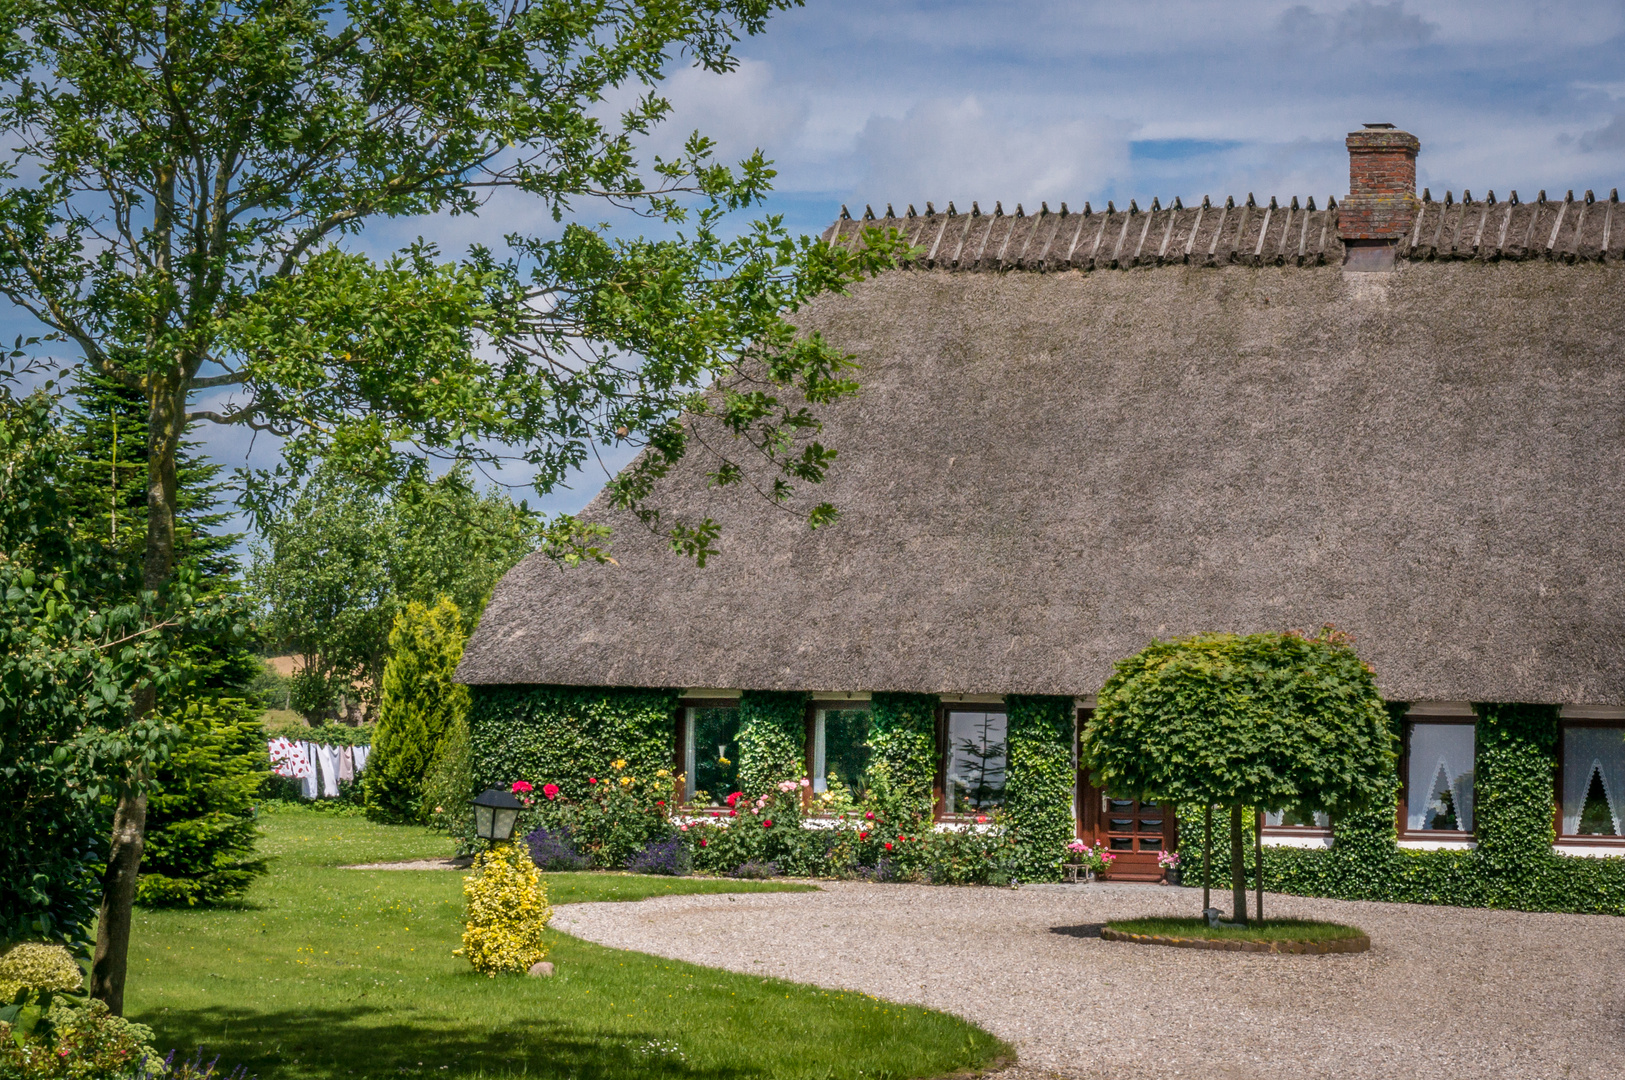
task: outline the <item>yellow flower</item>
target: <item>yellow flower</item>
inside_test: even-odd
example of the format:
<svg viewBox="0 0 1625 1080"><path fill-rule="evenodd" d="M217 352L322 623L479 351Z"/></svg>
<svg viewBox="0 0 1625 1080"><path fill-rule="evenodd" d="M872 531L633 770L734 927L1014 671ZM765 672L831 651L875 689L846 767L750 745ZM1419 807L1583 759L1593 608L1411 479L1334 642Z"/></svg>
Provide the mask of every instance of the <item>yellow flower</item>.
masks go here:
<svg viewBox="0 0 1625 1080"><path fill-rule="evenodd" d="M624 769L628 763L623 759L618 759L612 763L612 767L618 771Z"/></svg>
<svg viewBox="0 0 1625 1080"><path fill-rule="evenodd" d="M620 782L622 786L629 786L634 782L632 777L628 775L620 777Z"/></svg>
<svg viewBox="0 0 1625 1080"><path fill-rule="evenodd" d="M657 778L663 779L669 777L670 774L668 770L662 769L656 772Z"/></svg>

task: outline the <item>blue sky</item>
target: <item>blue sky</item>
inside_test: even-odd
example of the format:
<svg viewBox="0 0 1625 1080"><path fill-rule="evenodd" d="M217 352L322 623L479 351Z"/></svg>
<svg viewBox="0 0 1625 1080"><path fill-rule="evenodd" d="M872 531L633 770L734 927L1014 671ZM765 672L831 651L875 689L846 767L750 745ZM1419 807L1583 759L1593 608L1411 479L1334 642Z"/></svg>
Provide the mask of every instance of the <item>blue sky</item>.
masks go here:
<svg viewBox="0 0 1625 1080"><path fill-rule="evenodd" d="M739 45L740 69L722 77L679 67L667 86L677 114L649 148L670 152L696 127L717 140L726 156L739 157L758 145L779 164L778 188L767 207L801 231L818 232L846 202L852 207L1003 200L1005 207L1158 197L1340 195L1348 188L1344 134L1369 121L1392 122L1420 137L1419 183L1434 190L1533 194L1625 186L1625 3L1613 2L1266 3L890 0L810 0L806 7L774 18L765 34ZM475 219L416 221L373 230L363 242L378 251L421 232L454 250L544 218L526 207L503 202ZM219 460L242 465L249 446L248 433L203 430L198 433ZM596 490L602 477L587 476L540 502L552 510L578 510ZM262 436L252 460L263 462L276 451ZM0 329L27 332L15 317Z"/></svg>

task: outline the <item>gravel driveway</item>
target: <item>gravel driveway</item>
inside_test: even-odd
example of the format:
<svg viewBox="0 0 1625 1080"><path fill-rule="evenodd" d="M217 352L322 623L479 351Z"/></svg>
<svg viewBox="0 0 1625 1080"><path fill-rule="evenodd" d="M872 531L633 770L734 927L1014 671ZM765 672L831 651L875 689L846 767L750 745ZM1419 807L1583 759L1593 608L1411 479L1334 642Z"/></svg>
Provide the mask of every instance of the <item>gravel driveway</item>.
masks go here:
<svg viewBox="0 0 1625 1080"><path fill-rule="evenodd" d="M1266 914L1348 922L1369 931L1374 947L1365 954L1310 956L1222 953L1105 942L1096 935L1104 920L1139 915L1196 913L1200 891L1133 885L1039 886L1007 889L828 883L817 893L699 895L559 907L553 926L595 942L735 970L854 990L959 1013L1016 1045L1022 1064L1008 1075L1119 1078L1207 1077L1219 1080L1354 1078L1618 1078L1625 1075L1625 919L1316 900L1266 894Z"/></svg>

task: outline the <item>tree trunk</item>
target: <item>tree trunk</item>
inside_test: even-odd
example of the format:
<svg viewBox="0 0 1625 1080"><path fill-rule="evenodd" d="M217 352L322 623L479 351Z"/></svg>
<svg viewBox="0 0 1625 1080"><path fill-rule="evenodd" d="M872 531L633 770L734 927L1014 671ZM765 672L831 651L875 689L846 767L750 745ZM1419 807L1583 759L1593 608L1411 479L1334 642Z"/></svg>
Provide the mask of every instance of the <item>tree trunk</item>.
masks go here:
<svg viewBox="0 0 1625 1080"><path fill-rule="evenodd" d="M108 863L102 879L103 893L99 910L96 948L90 976L90 994L105 1003L113 1015L122 1016L125 979L133 903L143 847L147 797L140 789L122 795L116 806Z"/></svg>
<svg viewBox="0 0 1625 1080"><path fill-rule="evenodd" d="M147 799L144 788L147 777L138 770L116 806L99 914L89 993L106 1004L112 1014L121 1017L134 898L143 849ZM168 386L151 391L147 449L147 533L143 563L143 588L162 593L169 583L175 562L176 454L184 423L184 394ZM155 707L155 696L149 689L135 694L132 721L138 721Z"/></svg>
<svg viewBox="0 0 1625 1080"><path fill-rule="evenodd" d="M1233 897L1233 910L1232 921L1243 924L1248 923L1247 887L1244 864L1244 847L1242 813L1241 806L1231 806L1231 862Z"/></svg>
<svg viewBox="0 0 1625 1080"><path fill-rule="evenodd" d="M1264 919L1263 901L1264 887L1264 869L1262 835L1264 817L1261 811L1255 811L1254 818L1255 849L1256 917L1261 923Z"/></svg>

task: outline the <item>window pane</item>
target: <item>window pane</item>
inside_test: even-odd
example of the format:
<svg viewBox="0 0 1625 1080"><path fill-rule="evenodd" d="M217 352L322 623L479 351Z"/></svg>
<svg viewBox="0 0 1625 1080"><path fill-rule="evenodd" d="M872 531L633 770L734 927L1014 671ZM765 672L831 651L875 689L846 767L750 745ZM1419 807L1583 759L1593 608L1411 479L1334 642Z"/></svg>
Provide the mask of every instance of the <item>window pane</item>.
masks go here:
<svg viewBox="0 0 1625 1080"><path fill-rule="evenodd" d="M1625 808L1625 727L1567 727L1564 731L1562 829L1563 835L1624 835L1622 816Z"/></svg>
<svg viewBox="0 0 1625 1080"><path fill-rule="evenodd" d="M828 789L829 777L832 773L838 782L847 786L856 797L866 790L866 771L870 753L868 742L870 715L866 708L819 709L815 718L813 767L813 791L822 793Z"/></svg>
<svg viewBox="0 0 1625 1080"><path fill-rule="evenodd" d="M1006 763L1006 715L1002 712L972 711L949 711L948 716L948 739L945 793L948 813L971 813L989 810L1002 804Z"/></svg>
<svg viewBox="0 0 1625 1080"><path fill-rule="evenodd" d="M1329 828L1329 816L1324 812L1308 813L1297 808L1290 808L1284 811L1266 813L1265 822L1267 827L1308 827L1324 829Z"/></svg>
<svg viewBox="0 0 1625 1080"><path fill-rule="evenodd" d="M1475 760L1475 727L1471 724L1413 723L1411 727L1409 758L1407 824L1410 830L1473 831L1473 791Z"/></svg>
<svg viewBox="0 0 1625 1080"><path fill-rule="evenodd" d="M705 805L721 805L726 796L737 789L738 772L737 757L738 710L733 708L689 708L684 752L685 770L688 777L688 800Z"/></svg>

